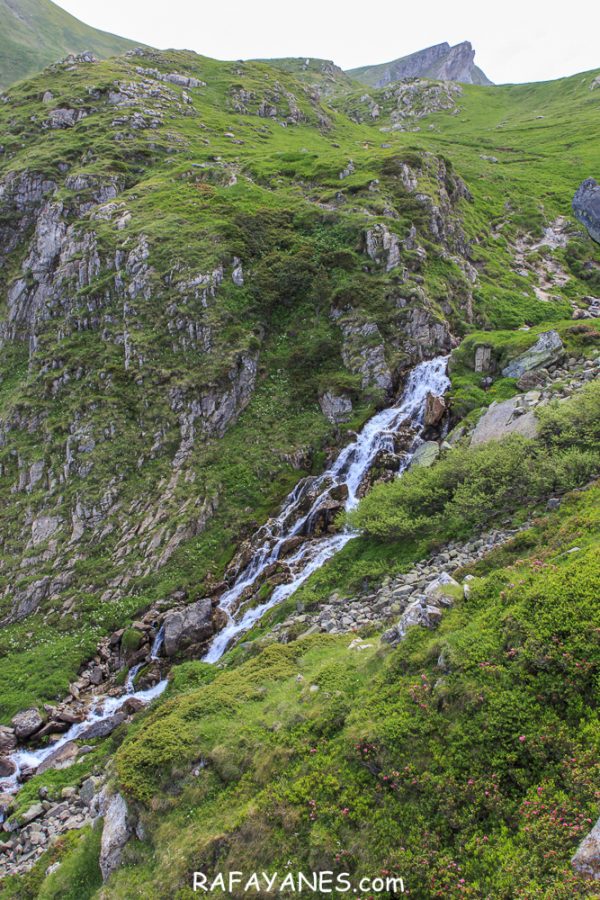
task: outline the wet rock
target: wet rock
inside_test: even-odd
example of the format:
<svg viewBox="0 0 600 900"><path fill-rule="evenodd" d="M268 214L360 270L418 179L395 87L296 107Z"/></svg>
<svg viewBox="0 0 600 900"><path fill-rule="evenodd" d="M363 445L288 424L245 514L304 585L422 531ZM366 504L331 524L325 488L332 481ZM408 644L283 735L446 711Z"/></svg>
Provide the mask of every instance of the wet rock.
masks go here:
<svg viewBox="0 0 600 900"><path fill-rule="evenodd" d="M439 425L447 409L445 401L443 397L428 393L426 400L425 418L424 422L427 427Z"/></svg>
<svg viewBox="0 0 600 900"><path fill-rule="evenodd" d="M164 621L165 634L164 643L165 654L170 657L194 647L198 648L205 644L214 633L212 603L211 599L203 599L182 610L173 611L167 614Z"/></svg>
<svg viewBox="0 0 600 900"><path fill-rule="evenodd" d="M25 739L38 732L44 723L42 716L37 708L30 708L15 715L12 720L15 736L20 739Z"/></svg>
<svg viewBox="0 0 600 900"><path fill-rule="evenodd" d="M101 841L101 849L99 862L103 880L106 881L115 870L119 867L123 850L131 834L131 830L128 821L128 812L127 805L121 794L115 794L108 802L104 814L104 822Z"/></svg>
<svg viewBox="0 0 600 900"><path fill-rule="evenodd" d="M78 738L84 740L88 740L105 737L113 732L126 718L125 712L120 711L105 719L94 723L82 731Z"/></svg>
<svg viewBox="0 0 600 900"><path fill-rule="evenodd" d="M579 187L573 199L572 205L573 211L576 217L586 228L593 240L600 243L600 185L592 178L587 178Z"/></svg>
<svg viewBox="0 0 600 900"><path fill-rule="evenodd" d="M513 360L502 371L503 377L518 378L528 371L552 364L560 359L564 353L564 347L559 334L554 329L541 334L535 344L527 351Z"/></svg>
<svg viewBox="0 0 600 900"><path fill-rule="evenodd" d="M600 880L600 818L594 826L590 833L583 839L571 861L572 866L576 872L586 877L596 880Z"/></svg>
<svg viewBox="0 0 600 900"><path fill-rule="evenodd" d="M15 749L17 742L14 730L5 726L0 726L0 754L7 754L11 752Z"/></svg>
<svg viewBox="0 0 600 900"><path fill-rule="evenodd" d="M14 797L12 794L4 793L0 793L0 816L4 817L8 815L14 803Z"/></svg>
<svg viewBox="0 0 600 900"><path fill-rule="evenodd" d="M136 713L144 708L144 704L142 700L134 697L131 697L124 702L122 709L127 715L131 715Z"/></svg>
<svg viewBox="0 0 600 900"><path fill-rule="evenodd" d="M58 748L45 759L36 770L36 774L40 774L51 769L60 769L67 768L74 763L79 751L77 744L73 741L69 741Z"/></svg>
<svg viewBox="0 0 600 900"><path fill-rule="evenodd" d="M15 773L16 769L16 765L9 757L1 756L0 759L0 778L7 778L11 776Z"/></svg>

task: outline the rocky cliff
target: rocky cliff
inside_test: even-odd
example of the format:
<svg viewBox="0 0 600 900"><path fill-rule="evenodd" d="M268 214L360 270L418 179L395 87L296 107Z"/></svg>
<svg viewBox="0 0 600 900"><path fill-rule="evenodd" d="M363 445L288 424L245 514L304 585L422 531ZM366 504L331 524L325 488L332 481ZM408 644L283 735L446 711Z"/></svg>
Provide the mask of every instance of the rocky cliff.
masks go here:
<svg viewBox="0 0 600 900"><path fill-rule="evenodd" d="M451 47L447 42L439 44L386 63L366 66L348 70L347 75L372 87L383 87L391 82L414 78L428 78L436 80L461 82L469 84L488 85L493 84L478 66L474 64L475 52L470 42L466 41Z"/></svg>

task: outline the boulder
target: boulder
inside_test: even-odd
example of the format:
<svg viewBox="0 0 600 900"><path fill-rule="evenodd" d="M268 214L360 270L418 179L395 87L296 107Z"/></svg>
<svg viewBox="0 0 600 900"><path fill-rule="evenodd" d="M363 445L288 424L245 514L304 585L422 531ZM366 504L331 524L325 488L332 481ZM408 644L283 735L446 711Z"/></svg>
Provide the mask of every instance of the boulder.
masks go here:
<svg viewBox="0 0 600 900"><path fill-rule="evenodd" d="M446 403L443 397L428 393L426 400L425 417L424 422L426 426L435 426L439 424L443 417L446 411Z"/></svg>
<svg viewBox="0 0 600 900"><path fill-rule="evenodd" d="M40 802L37 802L30 807L23 813L21 814L20 819L21 823L25 825L29 823L42 816L44 812L44 808Z"/></svg>
<svg viewBox="0 0 600 900"><path fill-rule="evenodd" d="M127 717L125 712L120 711L107 718L99 720L85 729L78 735L78 739L90 740L96 738L100 738L105 737L112 733Z"/></svg>
<svg viewBox="0 0 600 900"><path fill-rule="evenodd" d="M37 708L30 708L15 715L12 720L15 736L20 739L26 739L40 730L44 723L42 716Z"/></svg>
<svg viewBox="0 0 600 900"><path fill-rule="evenodd" d="M334 424L339 424L348 421L351 415L353 407L350 398L343 395L337 395L330 391L326 391L319 399L319 402L322 412L329 421Z"/></svg>
<svg viewBox="0 0 600 900"><path fill-rule="evenodd" d="M7 754L13 751L16 747L17 742L14 730L5 726L0 726L0 754Z"/></svg>
<svg viewBox="0 0 600 900"><path fill-rule="evenodd" d="M193 647L199 648L211 638L214 632L212 616L212 601L208 599L202 599L182 610L173 611L168 613L164 621L164 649L167 657L171 657Z"/></svg>
<svg viewBox="0 0 600 900"><path fill-rule="evenodd" d="M426 468L432 466L438 457L440 452L440 448L437 442L433 441L424 441L417 449L413 455L410 465L410 468L417 467L422 467Z"/></svg>
<svg viewBox="0 0 600 900"><path fill-rule="evenodd" d="M518 434L532 438L537 434L538 422L533 410L527 409L523 395L518 395L506 401L492 403L478 421L471 438L471 447L493 440L499 440L511 434Z"/></svg>
<svg viewBox="0 0 600 900"><path fill-rule="evenodd" d="M591 878L595 880L600 880L600 820L599 818L590 833L583 839L571 861L572 866L575 871L587 878Z"/></svg>
<svg viewBox="0 0 600 900"><path fill-rule="evenodd" d="M597 242L600 242L600 185L592 178L588 178L581 184L576 192L572 202L573 211L576 217L586 228L591 238Z"/></svg>
<svg viewBox="0 0 600 900"><path fill-rule="evenodd" d="M443 571L439 576L429 583L424 590L424 594L429 604L437 602L446 606L451 605L462 593L460 586L456 580Z"/></svg>
<svg viewBox="0 0 600 900"><path fill-rule="evenodd" d="M557 331L552 330L541 334L535 344L528 350L509 363L502 371L503 377L519 378L528 371L552 364L562 357L565 348Z"/></svg>
<svg viewBox="0 0 600 900"><path fill-rule="evenodd" d="M73 741L69 741L58 748L44 759L37 769L35 774L40 774L51 769L62 769L67 768L73 764L78 754L78 745Z"/></svg>
<svg viewBox="0 0 600 900"><path fill-rule="evenodd" d="M99 862L103 880L106 881L115 870L119 867L123 850L131 834L131 830L129 826L127 805L121 794L117 793L109 799L104 814L104 822L101 841L101 849Z"/></svg>
<svg viewBox="0 0 600 900"><path fill-rule="evenodd" d="M520 391L525 392L541 387L545 381L544 374L541 372L532 370L524 373L517 381L517 387Z"/></svg>
<svg viewBox="0 0 600 900"><path fill-rule="evenodd" d="M16 766L14 762L8 757L2 756L0 759L0 778L8 778L14 774L16 770Z"/></svg>

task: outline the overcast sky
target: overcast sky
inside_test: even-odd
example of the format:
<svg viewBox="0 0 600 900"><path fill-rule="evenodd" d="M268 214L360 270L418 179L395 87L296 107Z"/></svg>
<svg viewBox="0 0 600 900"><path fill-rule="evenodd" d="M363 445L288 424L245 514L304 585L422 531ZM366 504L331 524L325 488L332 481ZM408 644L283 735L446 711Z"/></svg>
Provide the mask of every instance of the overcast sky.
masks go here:
<svg viewBox="0 0 600 900"><path fill-rule="evenodd" d="M331 59L344 68L388 61L442 41L453 44L469 39L477 51L476 62L495 83L544 80L600 67L600 3L596 0L502 0L496 4L479 0L379 0L371 3L359 0L236 0L63 0L58 4L87 23L160 48L187 48L218 59L257 58L283 56L310 56Z"/></svg>

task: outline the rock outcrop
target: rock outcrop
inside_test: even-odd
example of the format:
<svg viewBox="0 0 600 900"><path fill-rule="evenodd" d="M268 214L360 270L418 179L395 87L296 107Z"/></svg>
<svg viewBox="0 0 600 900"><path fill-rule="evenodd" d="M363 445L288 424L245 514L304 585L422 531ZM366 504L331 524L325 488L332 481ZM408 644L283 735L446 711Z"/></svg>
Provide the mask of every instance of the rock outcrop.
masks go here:
<svg viewBox="0 0 600 900"><path fill-rule="evenodd" d="M492 83L482 71L474 64L475 52L470 42L466 41L452 47L446 42L425 49L387 63L362 67L350 70L346 73L357 80L374 87L382 87L392 82L405 79L422 77L438 80L488 85Z"/></svg>
<svg viewBox="0 0 600 900"><path fill-rule="evenodd" d="M579 187L573 199L572 205L573 211L578 220L583 224L594 241L600 242L600 186L594 178L587 178Z"/></svg>
<svg viewBox="0 0 600 900"><path fill-rule="evenodd" d="M215 632L215 628L213 620L213 607L211 599L202 599L186 608L169 612L164 621L164 649L167 657L173 657L184 651L191 652L195 647L198 654Z"/></svg>
<svg viewBox="0 0 600 900"><path fill-rule="evenodd" d="M553 330L541 334L535 344L524 353L511 361L502 371L503 377L518 378L528 371L547 366L558 361L564 353L564 347L559 333Z"/></svg>
<svg viewBox="0 0 600 900"><path fill-rule="evenodd" d="M104 813L104 824L102 833L100 857L99 863L103 879L105 882L115 870L119 867L123 850L131 835L131 831L128 821L128 810L127 805L122 795L118 793L105 800L106 806Z"/></svg>
<svg viewBox="0 0 600 900"><path fill-rule="evenodd" d="M536 437L538 425L534 410L530 407L525 395L518 395L505 401L492 403L478 421L471 439L471 445L474 446L494 440L499 440L512 434L517 434L530 438Z"/></svg>

